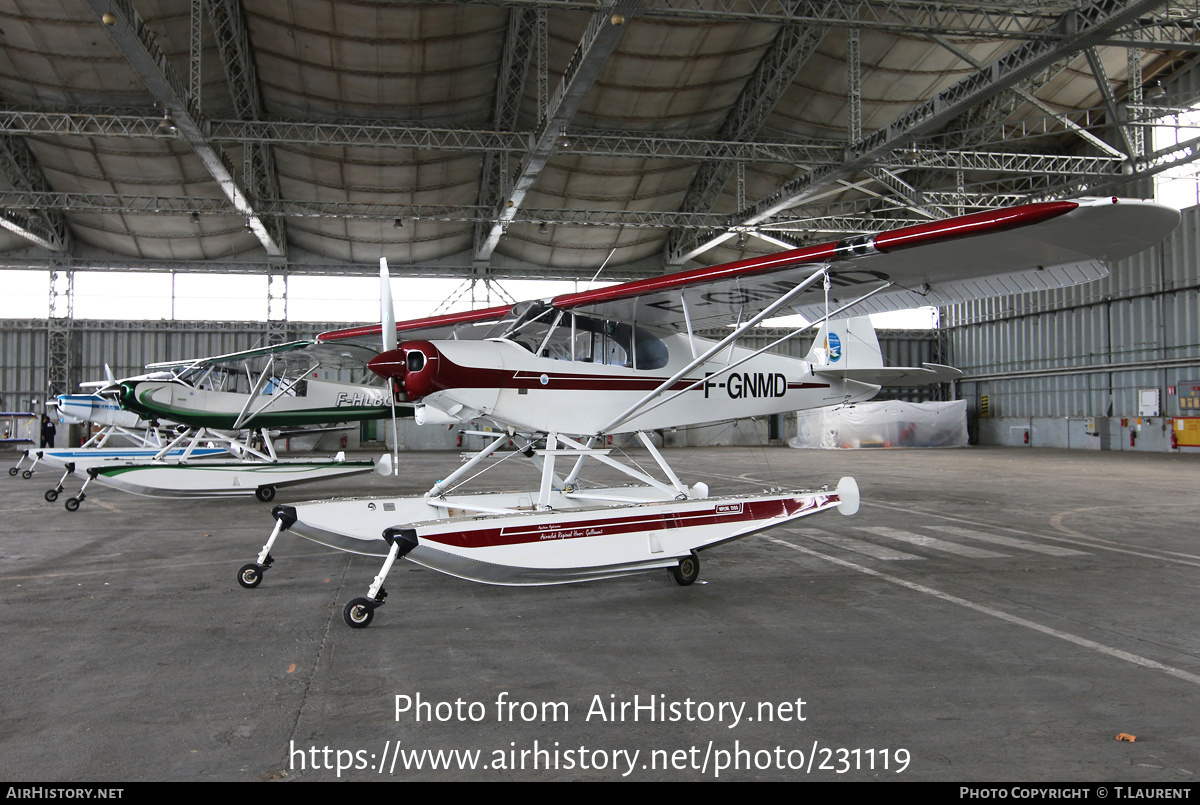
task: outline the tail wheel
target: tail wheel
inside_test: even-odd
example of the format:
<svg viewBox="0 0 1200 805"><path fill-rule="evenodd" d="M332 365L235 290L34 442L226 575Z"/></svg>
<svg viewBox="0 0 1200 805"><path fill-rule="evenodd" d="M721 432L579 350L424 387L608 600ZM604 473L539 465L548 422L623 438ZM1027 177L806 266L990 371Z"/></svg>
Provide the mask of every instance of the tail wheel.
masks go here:
<svg viewBox="0 0 1200 805"><path fill-rule="evenodd" d="M700 564L698 556L694 553L691 555L681 558L677 566L669 569L669 573L676 584L682 586L687 586L692 584L698 579L700 571Z"/></svg>

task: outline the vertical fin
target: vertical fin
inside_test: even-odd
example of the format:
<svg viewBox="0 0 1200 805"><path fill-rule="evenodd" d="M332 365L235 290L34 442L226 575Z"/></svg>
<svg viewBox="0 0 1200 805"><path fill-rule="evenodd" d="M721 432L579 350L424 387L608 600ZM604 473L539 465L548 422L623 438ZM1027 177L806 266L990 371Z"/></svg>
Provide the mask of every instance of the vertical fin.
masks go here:
<svg viewBox="0 0 1200 805"><path fill-rule="evenodd" d="M811 349L803 360L816 366L842 369L883 368L882 356L874 328L867 315L845 319L837 319L821 324Z"/></svg>

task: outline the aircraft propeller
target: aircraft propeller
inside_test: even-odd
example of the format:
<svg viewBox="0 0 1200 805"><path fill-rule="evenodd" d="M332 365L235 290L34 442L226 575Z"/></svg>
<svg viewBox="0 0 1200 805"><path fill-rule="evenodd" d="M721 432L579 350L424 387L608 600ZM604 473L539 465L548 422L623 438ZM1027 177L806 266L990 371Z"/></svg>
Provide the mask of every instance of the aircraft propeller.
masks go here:
<svg viewBox="0 0 1200 805"><path fill-rule="evenodd" d="M394 352L397 348L397 336L396 321L390 283L390 277L386 257L380 257L380 310L383 353ZM388 394L390 403L393 437L393 450L390 466L385 467L381 461L380 467L384 469L383 474L398 474L398 443L399 437L396 410L396 389L393 379L387 378Z"/></svg>

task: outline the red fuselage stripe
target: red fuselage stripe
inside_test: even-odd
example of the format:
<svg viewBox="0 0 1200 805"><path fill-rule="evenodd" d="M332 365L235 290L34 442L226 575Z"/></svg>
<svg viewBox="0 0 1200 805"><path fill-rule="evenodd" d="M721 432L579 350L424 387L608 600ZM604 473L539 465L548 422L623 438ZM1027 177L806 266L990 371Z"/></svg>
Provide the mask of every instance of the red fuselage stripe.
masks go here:
<svg viewBox="0 0 1200 805"><path fill-rule="evenodd" d="M487 366L469 367L451 361L430 342L406 342L398 352L408 349L420 349L426 356L425 365L418 371L405 371L402 355L387 363L376 358L371 364L371 369L385 377L404 377L410 400L416 401L434 392L463 388L533 389L564 391L651 391L659 387L667 378L658 376L633 377L624 375L604 375L596 373L540 372L525 370L507 370ZM686 389L703 392L706 385L698 378L677 380L668 390L675 391ZM830 387L828 383L788 382L788 390Z"/></svg>

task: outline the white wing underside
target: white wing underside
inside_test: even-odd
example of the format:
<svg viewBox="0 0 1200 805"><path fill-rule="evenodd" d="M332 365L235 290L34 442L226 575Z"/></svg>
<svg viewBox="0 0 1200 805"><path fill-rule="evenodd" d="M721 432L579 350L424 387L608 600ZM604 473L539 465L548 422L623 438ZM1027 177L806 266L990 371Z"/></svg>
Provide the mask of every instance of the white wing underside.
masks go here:
<svg viewBox="0 0 1200 805"><path fill-rule="evenodd" d="M1179 223L1178 211L1151 202L1105 198L1043 203L959 217L717 266L700 268L544 300L547 307L667 331L712 329L744 323L818 271L829 271L828 306L832 310L882 287L868 299L857 303L848 315L953 304L973 299L1049 290L1094 281L1107 276L1109 265L1160 243ZM397 323L402 339L446 337L452 327L457 338L484 338L494 335L495 323L510 313L506 307L466 315L461 314ZM821 281L816 283L772 316L799 314L813 321L825 315L827 300ZM378 340L379 327L339 331L320 335L321 341Z"/></svg>

